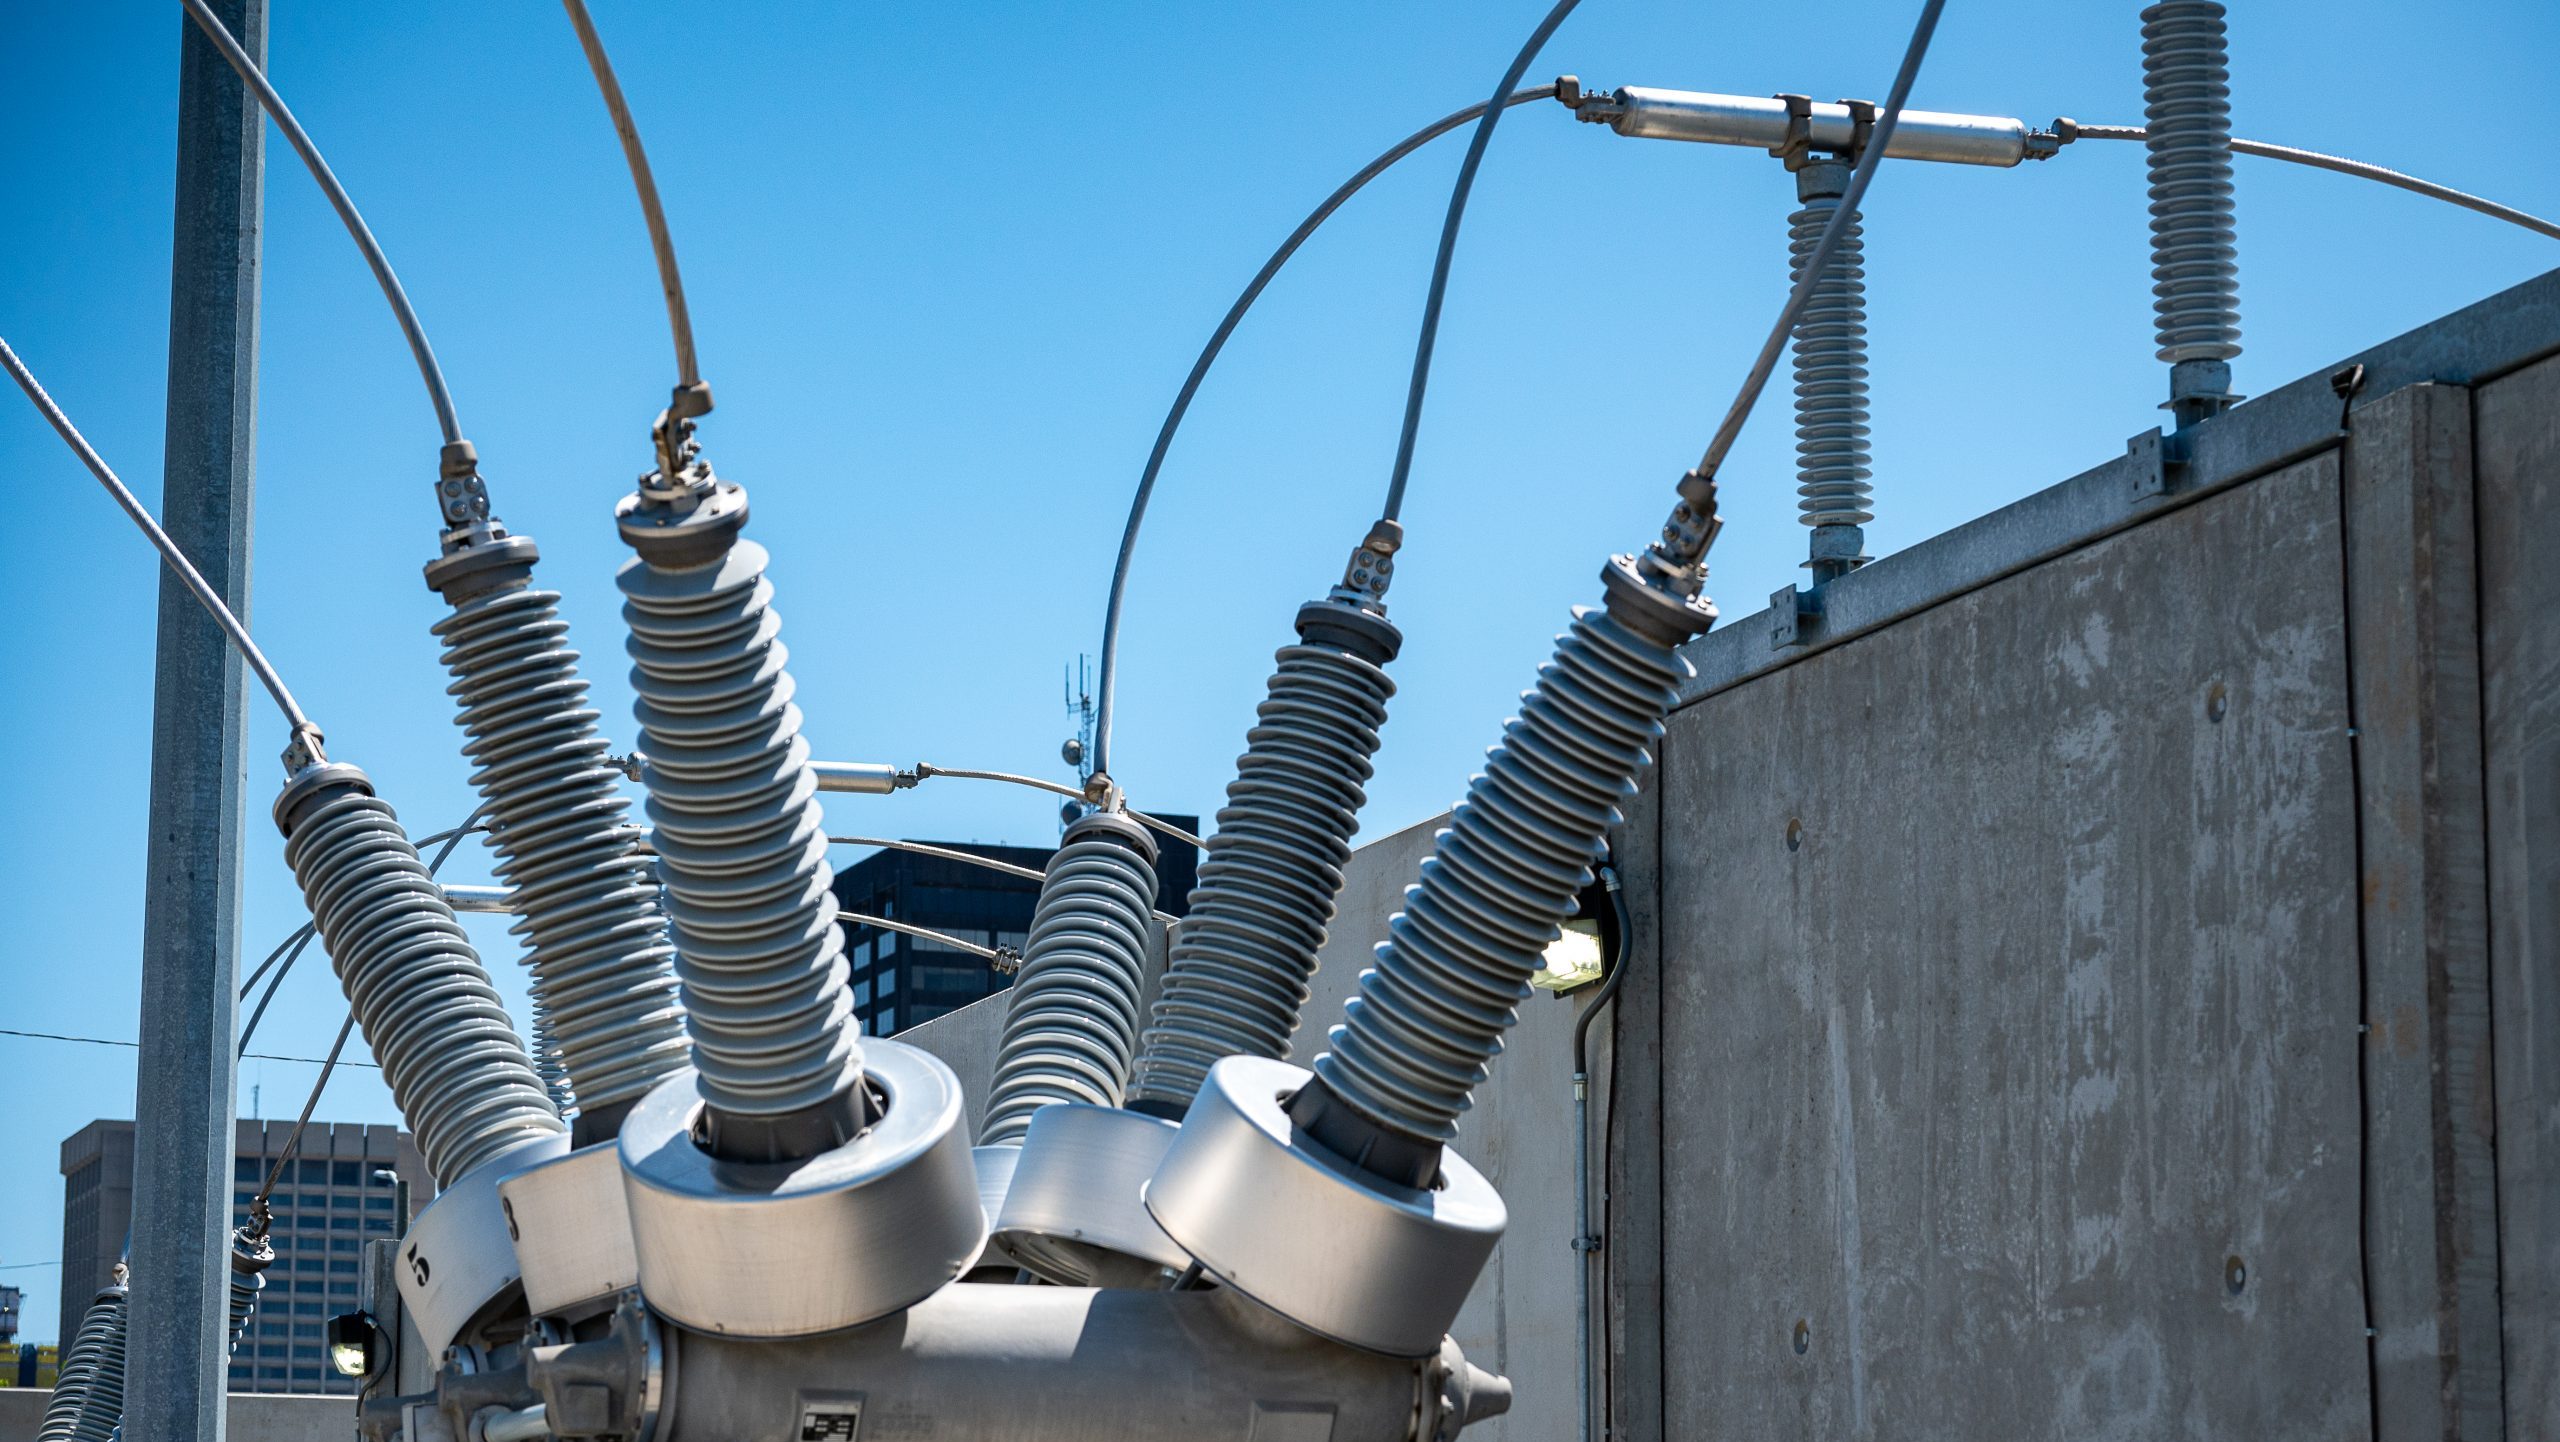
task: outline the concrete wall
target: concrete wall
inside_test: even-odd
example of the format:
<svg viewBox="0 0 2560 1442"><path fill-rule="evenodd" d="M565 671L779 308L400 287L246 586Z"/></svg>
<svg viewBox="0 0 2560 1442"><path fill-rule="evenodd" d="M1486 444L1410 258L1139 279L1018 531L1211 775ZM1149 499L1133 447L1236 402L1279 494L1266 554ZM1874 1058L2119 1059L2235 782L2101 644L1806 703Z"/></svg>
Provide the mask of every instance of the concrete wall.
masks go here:
<svg viewBox="0 0 2560 1442"><path fill-rule="evenodd" d="M1468 1431L1469 1442L1553 1442L1573 1436L1575 1303L1570 1040L1578 1002L1540 995L1523 1006L1523 1020L1465 1125L1458 1149L1500 1187L1510 1211L1510 1226L1453 1332L1473 1361L1511 1377L1516 1390L1512 1414ZM1293 1059L1303 1065L1323 1048L1324 1030L1339 1019L1340 1009L1445 818L1437 818L1361 846L1348 863L1339 916L1320 958L1307 1020L1297 1036ZM949 1062L970 1094L972 1126L989 1081L1006 998L998 996L899 1034Z"/></svg>
<svg viewBox="0 0 2560 1442"><path fill-rule="evenodd" d="M355 1404L353 1398L278 1394L231 1394L227 1404L226 1435L238 1442L345 1442L355 1434ZM32 1442L52 1394L49 1389L0 1389L0 1442Z"/></svg>
<svg viewBox="0 0 2560 1442"><path fill-rule="evenodd" d="M1608 1434L1614 1438L2532 1438L2560 1430L2560 707L2560 360L2560 272L2205 422L2175 465L2153 444L1839 581L1805 622L1792 603L1703 637L1631 871L1641 952L1618 1016L1610 1175Z"/></svg>

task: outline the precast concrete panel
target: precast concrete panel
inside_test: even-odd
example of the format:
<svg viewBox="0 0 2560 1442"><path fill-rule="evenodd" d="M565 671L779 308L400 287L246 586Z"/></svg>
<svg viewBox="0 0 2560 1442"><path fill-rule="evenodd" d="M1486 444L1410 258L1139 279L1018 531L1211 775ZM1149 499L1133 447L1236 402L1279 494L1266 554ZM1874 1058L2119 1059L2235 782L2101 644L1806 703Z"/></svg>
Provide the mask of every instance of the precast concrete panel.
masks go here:
<svg viewBox="0 0 2560 1442"><path fill-rule="evenodd" d="M2494 1023L2495 1163L2508 1436L2521 1439L2560 1434L2560 564L2560 360L2554 358L2479 388L2476 394L2481 648L2489 874L2490 993Z"/></svg>
<svg viewBox="0 0 2560 1442"><path fill-rule="evenodd" d="M2353 1438L2371 1435L2364 1302L2359 1281L2358 884L2339 463L2329 450L1693 701L1672 718L1661 785L1662 1435L1670 1438Z"/></svg>

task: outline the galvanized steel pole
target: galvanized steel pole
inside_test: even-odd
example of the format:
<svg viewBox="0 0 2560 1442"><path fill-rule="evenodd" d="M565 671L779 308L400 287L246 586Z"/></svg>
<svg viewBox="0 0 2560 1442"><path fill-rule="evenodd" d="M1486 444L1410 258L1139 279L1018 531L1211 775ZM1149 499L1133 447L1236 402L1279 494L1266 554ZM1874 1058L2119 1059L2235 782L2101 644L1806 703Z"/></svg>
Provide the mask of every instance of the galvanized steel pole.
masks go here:
<svg viewBox="0 0 2560 1442"><path fill-rule="evenodd" d="M246 767L244 670L240 658L182 583L164 572L159 598L138 1067L130 1351L123 1434L131 1442L220 1442L225 1430L228 1206L233 1162L235 984L240 933ZM248 615L264 122L256 103L214 47L179 15L170 19L182 33L162 525L236 614ZM215 0L215 8L251 55L264 57L267 0Z"/></svg>

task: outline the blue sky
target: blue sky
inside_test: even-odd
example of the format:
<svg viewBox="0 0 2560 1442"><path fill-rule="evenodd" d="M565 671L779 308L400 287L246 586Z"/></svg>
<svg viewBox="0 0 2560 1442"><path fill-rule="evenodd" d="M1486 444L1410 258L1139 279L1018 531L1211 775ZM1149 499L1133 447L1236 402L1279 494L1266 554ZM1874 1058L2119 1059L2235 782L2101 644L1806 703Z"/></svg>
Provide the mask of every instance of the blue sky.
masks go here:
<svg viewBox="0 0 2560 1442"><path fill-rule="evenodd" d="M1545 3L675 6L597 5L670 204L717 411L704 434L721 473L750 487L819 755L1059 773L1061 667L1092 649L1126 496L1174 388L1231 295L1307 207L1396 136L1484 94ZM1511 113L1484 168L1455 270L1391 607L1409 637L1366 831L1390 832L1451 801L1605 555L1649 536L1782 297L1789 180L1758 153L1623 140L1544 104ZM610 506L640 468L671 365L637 208L565 18L553 6L322 6L281 0L270 69L366 211L422 311L505 519L540 540L616 735L628 736ZM1293 607L1322 592L1378 505L1457 136L1410 160L1343 211L1267 295L1213 374L1172 456L1135 572L1117 769L1141 806L1212 812ZM2091 142L2019 171L1892 166L1868 203L1880 555L2096 463L2156 421L2140 147ZM253 626L312 712L423 834L471 805L417 567L433 554L434 425L398 335L324 203L270 132ZM6 717L21 763L0 780L1 1026L133 1037L156 575L151 555L23 403L0 396L20 519L0 573L22 619L5 637ZM10 203L0 214L0 329L146 498L159 484L178 8L13 5L0 96ZM2560 165L2521 139L2560 127L2560 15L2533 0L2240 6L2233 42L2238 132L2389 163L2548 213L2560 211ZM2554 243L2374 186L2242 159L2243 391L2258 392L2560 263ZM1750 93L1881 94L1914 7L1837 2L1814 24L1785 8L1588 0L1530 74ZM2136 4L1955 0L1913 98L1931 108L2139 123ZM131 1115L133 1052L0 1037L0 1268L59 1256L58 1142L93 1117ZM1714 593L1739 617L1799 573L1783 380L1730 462ZM837 798L838 829L1027 844L1055 838L1048 799L950 780L891 798ZM246 952L260 956L303 917L265 813L282 731L253 709ZM306 962L264 1025L258 1049L317 1055L344 1008L324 969ZM240 1109L291 1115L314 1068L248 1062ZM391 1120L387 1094L364 1072L334 1081L324 1118ZM54 1336L56 1271L0 1271L28 1291L24 1336ZM521 999L521 971L501 926L474 924L504 989Z"/></svg>

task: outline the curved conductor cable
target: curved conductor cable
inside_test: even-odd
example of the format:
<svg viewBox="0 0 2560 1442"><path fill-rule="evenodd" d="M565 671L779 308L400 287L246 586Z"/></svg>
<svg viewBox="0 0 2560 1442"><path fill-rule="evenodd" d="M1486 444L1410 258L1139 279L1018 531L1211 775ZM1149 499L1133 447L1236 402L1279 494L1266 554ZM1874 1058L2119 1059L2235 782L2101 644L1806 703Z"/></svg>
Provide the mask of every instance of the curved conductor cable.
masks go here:
<svg viewBox="0 0 2560 1442"><path fill-rule="evenodd" d="M840 909L837 914L839 920L851 925L868 926L938 943L989 962L1000 972L1009 972L1015 969L1020 956L1009 948L988 946L968 941L951 934L871 914Z"/></svg>
<svg viewBox="0 0 2560 1442"><path fill-rule="evenodd" d="M2500 203L2380 165L2306 149L2235 137L2229 142L2232 152L2297 164L2385 184L2497 219L2560 240L2560 224ZM2095 125L2066 120L2056 123L2057 136L2066 143L2078 138L2144 142L2149 132L2142 126Z"/></svg>
<svg viewBox="0 0 2560 1442"><path fill-rule="evenodd" d="M1874 131L1831 218L1810 251L1778 317L1693 474L1711 483L1768 381L1805 308L1826 279L1832 258L1858 215L1864 195L1888 149L1945 0L1927 0L1889 95L1876 117Z"/></svg>
<svg viewBox="0 0 2560 1442"><path fill-rule="evenodd" d="M1121 619L1127 581L1138 536L1170 445L1207 373L1246 314L1292 256L1334 212L1385 170L1431 141L1484 114L1489 105L1480 103L1458 110L1409 135L1372 160L1320 203L1270 256L1228 310L1195 361L1162 424L1134 493L1110 584L1098 672L1094 756L1096 774L1108 776ZM1556 96L1560 85L1551 83L1515 91L1502 101L1505 108Z"/></svg>
<svg viewBox="0 0 2560 1442"><path fill-rule="evenodd" d="M680 389L701 386L690 317L677 260L658 189L621 87L583 0L563 0L622 147L644 215L665 298L676 359ZM708 413L712 404L706 387L701 392L701 412Z"/></svg>
<svg viewBox="0 0 2560 1442"><path fill-rule="evenodd" d="M444 436L436 494L443 527L441 553L425 575L454 611L436 624L478 790L498 810L499 871L525 901L517 932L527 940L537 1010L549 1020L576 1091L587 1103L578 1127L582 1143L610 1136L625 1109L682 1062L682 1039L668 949L658 941L657 892L621 826L622 802L609 769L555 593L535 586L532 573L540 552L530 536L511 535L495 517L473 446L462 438L449 390L417 316L376 239L305 131L259 68L202 0L181 0L186 10L285 133L364 255L411 346Z"/></svg>
<svg viewBox="0 0 2560 1442"><path fill-rule="evenodd" d="M993 781L1023 786L1077 799L1087 799L1088 793L1082 789L1021 774L978 770L947 768L919 762L915 769L918 778L942 777ZM1124 813L1143 826L1197 848L1206 844L1201 838L1150 815L1127 808Z"/></svg>
<svg viewBox="0 0 2560 1442"><path fill-rule="evenodd" d="M1505 105L1487 102L1454 185L1443 224L1419 332L1397 452L1381 516L1388 521L1398 521L1415 446L1455 244L1478 169ZM1577 6L1580 0L1559 0L1525 42L1493 92L1493 101L1505 101L1551 35Z"/></svg>
<svg viewBox="0 0 2560 1442"><path fill-rule="evenodd" d="M319 756L321 730L307 718L281 677L228 606L57 405L5 340L0 338L0 368L5 368L46 420L140 530L219 627L284 715L292 739L286 752L289 769L306 750L310 758Z"/></svg>
<svg viewBox="0 0 2560 1442"><path fill-rule="evenodd" d="M407 341L427 389L446 445L462 443L457 416L444 376L414 310L378 242L315 145L261 69L202 0L181 0L183 8L246 84L304 162L366 260Z"/></svg>
<svg viewBox="0 0 2560 1442"><path fill-rule="evenodd" d="M1023 879L1038 881L1044 879L1045 873L1039 870L963 851L917 842L885 838L831 835L827 839L831 845L867 846L924 855L980 867ZM1172 923L1181 919L1160 910L1153 913L1159 922Z"/></svg>

